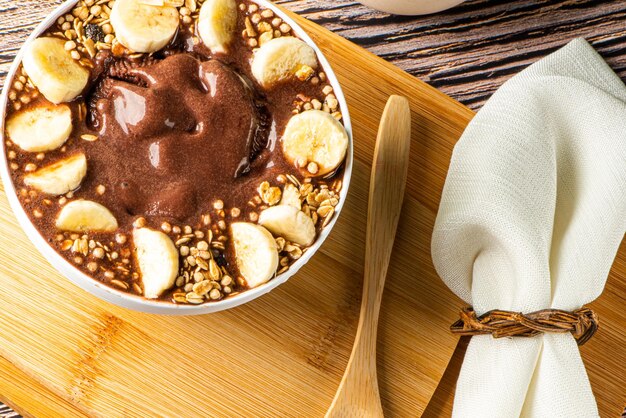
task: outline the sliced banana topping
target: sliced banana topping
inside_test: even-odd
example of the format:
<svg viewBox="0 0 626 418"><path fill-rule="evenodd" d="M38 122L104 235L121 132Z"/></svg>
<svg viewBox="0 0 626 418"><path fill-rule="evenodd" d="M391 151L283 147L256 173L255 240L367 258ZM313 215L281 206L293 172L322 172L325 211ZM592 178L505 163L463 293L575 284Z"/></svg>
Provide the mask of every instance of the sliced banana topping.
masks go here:
<svg viewBox="0 0 626 418"><path fill-rule="evenodd" d="M150 5L140 0L116 0L111 12L110 18L111 24L120 43L134 52L147 53L158 51L169 43L176 33L179 25L179 12L175 7Z"/></svg>
<svg viewBox="0 0 626 418"><path fill-rule="evenodd" d="M178 274L179 266L179 257L178 252L173 242L165 233L147 228L141 228L133 230L133 240L136 251L136 255L143 284L144 292L144 297L151 299L157 298L165 291L172 287Z"/></svg>
<svg viewBox="0 0 626 418"><path fill-rule="evenodd" d="M53 150L58 148L64 144L69 137L72 131L72 115L69 106L65 105L44 104L34 107L30 107L26 109L15 113L8 119L6 127L8 138L25 151L32 152L40 152Z"/></svg>
<svg viewBox="0 0 626 418"><path fill-rule="evenodd" d="M185 4L185 0L139 0L141 3L149 5L158 6L165 6L180 7L184 5Z"/></svg>
<svg viewBox="0 0 626 418"><path fill-rule="evenodd" d="M26 72L34 84L48 101L57 104L70 101L82 93L88 81L89 71L76 62L64 47L64 41L58 38L42 37L34 40L26 46L22 63Z"/></svg>
<svg viewBox="0 0 626 418"><path fill-rule="evenodd" d="M344 126L328 113L320 110L309 110L293 116L287 124L282 140L283 153L288 160L299 168L306 169L313 175L322 176L334 171L344 160L349 142L349 138Z"/></svg>
<svg viewBox="0 0 626 418"><path fill-rule="evenodd" d="M56 227L61 230L76 232L99 231L110 232L114 231L119 227L116 219L110 211L104 206L98 203L87 200L76 200L66 204L61 210L56 219Z"/></svg>
<svg viewBox="0 0 626 418"><path fill-rule="evenodd" d="M269 87L276 83L296 76L296 73L303 70L303 68L316 69L318 65L315 51L310 46L300 39L293 37L282 37L275 38L263 44L255 53L251 67L253 75L263 87Z"/></svg>
<svg viewBox="0 0 626 418"><path fill-rule="evenodd" d="M87 172L87 160L84 154L80 153L69 157L44 167L32 173L28 174L24 177L24 183L42 192L53 195L59 195L64 194L75 189L79 186Z"/></svg>
<svg viewBox="0 0 626 418"><path fill-rule="evenodd" d="M237 265L240 273L247 283L250 288L256 287L270 280L274 276L278 266L279 256L275 240L271 234L264 227L251 223L243 222L231 223L231 230Z"/></svg>
<svg viewBox="0 0 626 418"><path fill-rule="evenodd" d="M284 205L278 205L269 208L261 212L258 222L274 234L274 235L283 237L288 240L302 246L308 246L312 244L316 235L316 230L312 219L303 212L292 206Z"/></svg>
<svg viewBox="0 0 626 418"><path fill-rule="evenodd" d="M300 210L301 208L300 192L297 187L289 183L285 185L282 193L282 197L280 201L280 205L289 205L294 207Z"/></svg>
<svg viewBox="0 0 626 418"><path fill-rule="evenodd" d="M220 53L226 53L229 45L232 41L234 37L237 20L237 5L235 0L206 0L203 4L200 11L198 23L198 32L204 44L210 49L213 54Z"/></svg>

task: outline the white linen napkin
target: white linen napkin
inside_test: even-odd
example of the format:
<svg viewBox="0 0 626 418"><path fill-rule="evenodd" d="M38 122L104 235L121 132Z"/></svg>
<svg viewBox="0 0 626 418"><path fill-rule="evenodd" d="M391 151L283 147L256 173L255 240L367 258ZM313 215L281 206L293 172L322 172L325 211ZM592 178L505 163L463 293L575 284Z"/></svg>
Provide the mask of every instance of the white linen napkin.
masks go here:
<svg viewBox="0 0 626 418"><path fill-rule="evenodd" d="M437 272L452 290L474 308L478 315L496 309L527 313L548 308L572 311L597 298L601 293L626 227L626 86L584 39L577 39L521 72L502 86L476 115L455 147L443 193L432 241L432 255ZM544 334L530 338L494 338L490 335L475 336L471 339L457 384L453 417L490 417L598 417L598 411L577 345L571 334Z"/></svg>

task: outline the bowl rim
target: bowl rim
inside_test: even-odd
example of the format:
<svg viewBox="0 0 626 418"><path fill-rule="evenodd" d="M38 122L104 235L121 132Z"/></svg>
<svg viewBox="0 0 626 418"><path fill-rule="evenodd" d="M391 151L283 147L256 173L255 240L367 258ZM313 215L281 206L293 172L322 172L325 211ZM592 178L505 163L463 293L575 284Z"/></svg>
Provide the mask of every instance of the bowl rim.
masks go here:
<svg viewBox="0 0 626 418"><path fill-rule="evenodd" d="M314 243L288 270L262 285L219 301L195 305L180 305L169 302L148 299L112 288L87 275L74 266L53 249L33 224L19 201L10 173L5 140L5 124L9 89L5 88L12 83L23 56L24 47L40 35L61 16L67 13L77 4L79 0L66 0L45 18L31 33L18 52L5 79L5 86L0 97L0 134L2 138L0 162L0 174L8 201L21 227L35 247L54 268L70 281L79 287L106 301L125 308L142 312L169 315L197 315L217 312L235 307L251 301L271 291L287 281L303 267L320 248L332 230L343 208L349 189L353 165L353 140L351 120L345 97L337 78L329 62L316 44L300 25L282 10L268 0L252 0L259 5L270 9L292 28L297 36L313 48L324 71L342 110L343 124L349 136L349 145L347 151L339 203L335 208L335 216L319 235Z"/></svg>

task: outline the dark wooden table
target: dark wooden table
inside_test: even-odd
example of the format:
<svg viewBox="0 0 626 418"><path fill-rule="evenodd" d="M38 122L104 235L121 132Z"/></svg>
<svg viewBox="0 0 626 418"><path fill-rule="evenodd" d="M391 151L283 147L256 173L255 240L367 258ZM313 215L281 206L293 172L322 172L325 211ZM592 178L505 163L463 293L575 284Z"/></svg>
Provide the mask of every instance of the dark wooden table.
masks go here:
<svg viewBox="0 0 626 418"><path fill-rule="evenodd" d="M430 16L416 17L400 17L374 11L353 1L343 0L277 0L276 2L357 43L439 89L476 111L502 83L528 65L577 37L586 37L622 78L626 80L626 0L471 0L449 11ZM4 85L4 78L15 53L35 26L25 22L38 21L60 0L53 0L36 3L27 9L20 10L20 0L0 0L0 35L2 39L2 50L0 54L0 86ZM454 357L433 400L424 416L449 416L452 392L462 359L465 344L461 344ZM5 411L0 403L0 418ZM626 400L615 400L618 405Z"/></svg>
<svg viewBox="0 0 626 418"><path fill-rule="evenodd" d="M622 78L626 78L626 0L471 0L445 12L429 16L415 17L400 17L374 11L353 1L343 0L278 0L277 2L368 49L475 110L479 109L486 99L506 80L533 62L577 37L586 37Z"/></svg>

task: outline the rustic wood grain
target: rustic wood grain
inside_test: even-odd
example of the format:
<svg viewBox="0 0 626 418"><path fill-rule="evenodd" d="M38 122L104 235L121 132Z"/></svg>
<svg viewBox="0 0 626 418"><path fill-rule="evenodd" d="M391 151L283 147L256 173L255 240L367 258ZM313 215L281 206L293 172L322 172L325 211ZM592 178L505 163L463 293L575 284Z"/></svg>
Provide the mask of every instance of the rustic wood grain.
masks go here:
<svg viewBox="0 0 626 418"><path fill-rule="evenodd" d="M626 0L599 1L595 0L472 0L447 11L430 16L414 17L395 17L372 10L353 1L341 0L279 0L281 4L384 58L475 110L506 80L534 61L577 37L586 37L622 78L626 75Z"/></svg>

